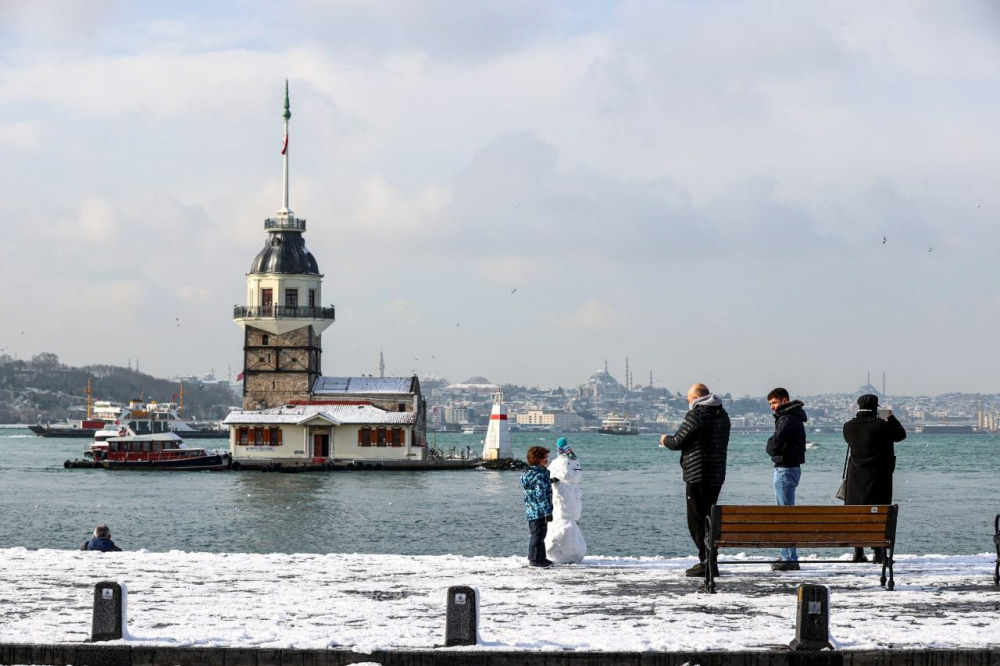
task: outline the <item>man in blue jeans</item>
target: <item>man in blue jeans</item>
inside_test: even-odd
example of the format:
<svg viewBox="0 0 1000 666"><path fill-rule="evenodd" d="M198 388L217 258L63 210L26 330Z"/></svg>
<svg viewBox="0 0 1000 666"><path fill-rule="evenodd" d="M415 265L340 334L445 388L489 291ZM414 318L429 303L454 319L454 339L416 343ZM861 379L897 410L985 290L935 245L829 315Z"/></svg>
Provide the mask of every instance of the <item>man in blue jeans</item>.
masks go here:
<svg viewBox="0 0 1000 666"><path fill-rule="evenodd" d="M801 400L791 401L787 390L779 387L772 390L767 397L775 419L775 433L768 439L766 450L774 464L773 479L777 505L782 506L795 506L795 492L801 477L801 466L805 461L805 450L806 440L805 425L807 418ZM791 571L799 569L797 550L793 547L780 549L780 562L771 565L774 571Z"/></svg>

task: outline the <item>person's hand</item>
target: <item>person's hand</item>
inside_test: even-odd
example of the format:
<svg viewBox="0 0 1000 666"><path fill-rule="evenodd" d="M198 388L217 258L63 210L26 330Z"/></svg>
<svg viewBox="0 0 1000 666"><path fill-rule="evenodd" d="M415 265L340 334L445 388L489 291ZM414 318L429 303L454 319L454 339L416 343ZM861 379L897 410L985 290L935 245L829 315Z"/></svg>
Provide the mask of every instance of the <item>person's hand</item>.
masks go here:
<svg viewBox="0 0 1000 666"><path fill-rule="evenodd" d="M545 522L548 523L552 522L553 518L552 514L547 514L545 517Z"/></svg>
<svg viewBox="0 0 1000 666"><path fill-rule="evenodd" d="M661 447L666 447L666 441L667 435L663 434L665 435L661 435L659 445Z"/></svg>

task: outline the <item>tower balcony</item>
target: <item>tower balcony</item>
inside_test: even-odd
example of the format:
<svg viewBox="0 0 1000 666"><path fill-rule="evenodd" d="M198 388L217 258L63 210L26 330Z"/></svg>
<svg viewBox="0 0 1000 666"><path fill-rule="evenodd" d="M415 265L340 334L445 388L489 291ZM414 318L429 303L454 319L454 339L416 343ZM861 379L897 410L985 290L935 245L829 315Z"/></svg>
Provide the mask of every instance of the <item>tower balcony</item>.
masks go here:
<svg viewBox="0 0 1000 666"><path fill-rule="evenodd" d="M284 216L276 218L266 218L264 224L265 231L279 230L302 231L306 231L306 220L302 218L298 218L291 216Z"/></svg>
<svg viewBox="0 0 1000 666"><path fill-rule="evenodd" d="M312 326L316 334L319 334L335 321L335 307L323 307L301 306L296 307L271 305L267 306L243 306L235 305L233 313L234 322L243 327L248 325L277 334L282 334L308 325Z"/></svg>

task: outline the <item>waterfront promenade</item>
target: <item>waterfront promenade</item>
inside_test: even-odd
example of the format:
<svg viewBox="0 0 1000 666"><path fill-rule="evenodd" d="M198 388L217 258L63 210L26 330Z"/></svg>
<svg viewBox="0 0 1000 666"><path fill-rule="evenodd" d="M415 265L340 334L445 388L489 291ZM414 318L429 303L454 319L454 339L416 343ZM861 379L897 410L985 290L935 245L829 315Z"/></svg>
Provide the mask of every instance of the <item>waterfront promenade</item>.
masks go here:
<svg viewBox="0 0 1000 666"><path fill-rule="evenodd" d="M139 552L106 554L13 548L0 550L4 565L0 573L0 643L80 644L89 639L93 586L100 580L117 580L128 585L129 646L307 649L345 648L362 653L388 649L428 649L443 645L445 592L449 585L468 584L481 590L481 651L651 652L770 650L784 646L793 638L797 583L824 583L831 588L831 634L841 650L948 648L1000 648L1000 590L992 586L992 556L898 556L896 592L879 588L874 565L805 565L798 575L772 573L765 564L724 568L717 595L698 594L698 581L682 577L690 558L587 558L585 564L542 571L525 569L522 558L368 555L155 553Z"/></svg>

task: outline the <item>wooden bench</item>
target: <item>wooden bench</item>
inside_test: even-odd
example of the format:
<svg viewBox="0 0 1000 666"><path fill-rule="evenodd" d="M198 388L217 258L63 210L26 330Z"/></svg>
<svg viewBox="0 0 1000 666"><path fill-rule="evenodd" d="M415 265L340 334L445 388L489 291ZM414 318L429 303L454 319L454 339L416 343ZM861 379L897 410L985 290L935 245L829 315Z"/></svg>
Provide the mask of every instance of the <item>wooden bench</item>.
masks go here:
<svg viewBox="0 0 1000 666"><path fill-rule="evenodd" d="M880 584L890 590L894 589L893 556L898 509L898 505L773 506L717 505L712 507L708 520L706 539L710 562L716 561L719 548L759 548L778 549L783 547L842 548L882 548L886 551L882 564ZM712 566L705 566L705 588L710 592L715 592L715 578ZM844 560L808 560L808 563L844 563ZM728 561L723 564L752 564L760 562L743 561L739 562Z"/></svg>

